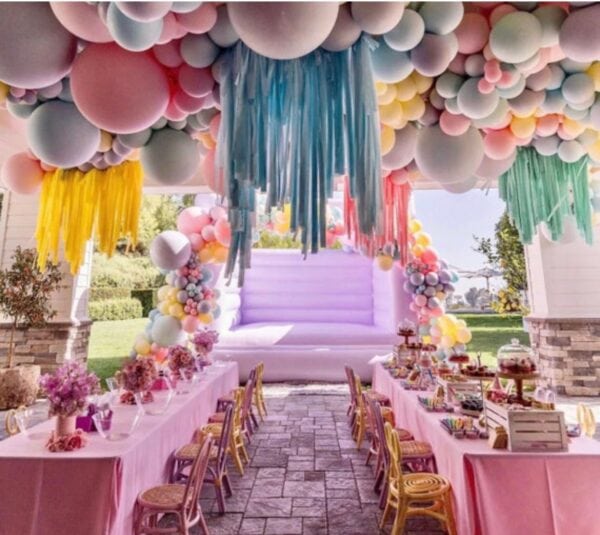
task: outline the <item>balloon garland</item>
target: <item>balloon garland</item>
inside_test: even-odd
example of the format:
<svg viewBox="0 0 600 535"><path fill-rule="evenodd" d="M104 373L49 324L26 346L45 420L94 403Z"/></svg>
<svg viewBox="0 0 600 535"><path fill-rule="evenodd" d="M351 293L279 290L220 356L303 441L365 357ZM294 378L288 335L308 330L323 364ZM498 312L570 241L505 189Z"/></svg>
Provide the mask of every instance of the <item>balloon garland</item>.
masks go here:
<svg viewBox="0 0 600 535"><path fill-rule="evenodd" d="M98 249L109 256L113 255L119 238L126 235L134 245L137 241L139 213L142 193L142 171L138 162L127 162L103 171L94 169L85 173L77 169L64 170L60 169L46 173L42 181L42 188L35 236L37 243L39 268L44 269L48 255L53 263L58 263L59 247L59 236L62 236L65 246L65 258L69 262L72 274L76 274L84 259L86 244L93 236L95 228L98 239Z"/></svg>

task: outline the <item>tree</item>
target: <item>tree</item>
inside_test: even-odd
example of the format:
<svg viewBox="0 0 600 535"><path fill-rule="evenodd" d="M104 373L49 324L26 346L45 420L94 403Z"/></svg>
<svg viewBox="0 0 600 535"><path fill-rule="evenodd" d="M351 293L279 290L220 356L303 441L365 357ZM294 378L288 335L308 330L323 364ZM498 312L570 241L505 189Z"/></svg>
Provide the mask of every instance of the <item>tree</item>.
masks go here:
<svg viewBox="0 0 600 535"><path fill-rule="evenodd" d="M482 288L471 287L465 294L464 297L465 300L471 308L477 308L480 306L481 302L487 295L487 291Z"/></svg>
<svg viewBox="0 0 600 535"><path fill-rule="evenodd" d="M473 237L477 244L474 250L484 255L490 265L497 268L502 271L502 276L508 288L519 292L527 290L526 268L525 263L524 248L516 228L512 223L506 211L501 217L495 227L495 234L493 239Z"/></svg>
<svg viewBox="0 0 600 535"><path fill-rule="evenodd" d="M62 277L59 266L48 265L45 272L41 272L37 265L37 253L35 249L22 249L18 246L13 255L13 262L11 266L0 271L0 312L11 320L11 329L8 352L8 368L12 367L14 359L14 334L19 325L27 327L40 327L57 314L50 307L50 295L59 288Z"/></svg>

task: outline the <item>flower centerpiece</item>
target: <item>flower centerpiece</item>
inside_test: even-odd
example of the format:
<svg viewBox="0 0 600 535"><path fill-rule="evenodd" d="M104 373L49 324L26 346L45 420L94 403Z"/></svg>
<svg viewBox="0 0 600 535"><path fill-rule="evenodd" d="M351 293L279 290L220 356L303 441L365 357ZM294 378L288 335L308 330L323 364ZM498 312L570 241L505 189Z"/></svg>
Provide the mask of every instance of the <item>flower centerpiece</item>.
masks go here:
<svg viewBox="0 0 600 535"><path fill-rule="evenodd" d="M86 443L85 434L80 430L76 430L76 417L86 406L88 396L100 393L100 385L98 377L92 372L88 372L85 366L79 362L69 361L62 365L53 374L46 374L40 378L40 385L49 402L49 416L56 416L56 428L52 433L46 447L51 451L71 451L84 447Z"/></svg>
<svg viewBox="0 0 600 535"><path fill-rule="evenodd" d="M202 366L210 365L211 363L209 356L213 349L214 345L218 342L219 336L218 331L206 329L195 333L192 340L195 350Z"/></svg>
<svg viewBox="0 0 600 535"><path fill-rule="evenodd" d="M118 374L119 383L125 391L121 396L121 402L127 404L135 405L135 394L140 393L142 396L142 403L148 403L153 401L153 396L150 390L158 376L155 364L153 358L143 357L127 360Z"/></svg>
<svg viewBox="0 0 600 535"><path fill-rule="evenodd" d="M191 350L181 345L170 346L167 353L168 365L174 377L178 379L189 377L195 370L196 365L194 356Z"/></svg>

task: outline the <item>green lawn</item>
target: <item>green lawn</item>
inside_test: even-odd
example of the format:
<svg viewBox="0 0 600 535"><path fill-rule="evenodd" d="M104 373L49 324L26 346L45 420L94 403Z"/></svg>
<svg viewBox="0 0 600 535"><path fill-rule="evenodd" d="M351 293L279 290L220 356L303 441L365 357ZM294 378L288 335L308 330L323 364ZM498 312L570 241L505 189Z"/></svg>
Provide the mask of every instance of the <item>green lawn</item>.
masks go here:
<svg viewBox="0 0 600 535"><path fill-rule="evenodd" d="M112 375L120 366L124 358L128 356L134 342L136 335L143 331L147 322L147 318L131 320L95 322L92 328L89 352L89 367L103 379ZM529 343L528 335L523 330L521 316L482 315L474 314L459 314L458 316L466 321L473 334L473 338L468 347L470 353L474 356L477 352L481 352L484 361L489 364L493 364L492 356L496 355L497 349L515 337L527 344Z"/></svg>

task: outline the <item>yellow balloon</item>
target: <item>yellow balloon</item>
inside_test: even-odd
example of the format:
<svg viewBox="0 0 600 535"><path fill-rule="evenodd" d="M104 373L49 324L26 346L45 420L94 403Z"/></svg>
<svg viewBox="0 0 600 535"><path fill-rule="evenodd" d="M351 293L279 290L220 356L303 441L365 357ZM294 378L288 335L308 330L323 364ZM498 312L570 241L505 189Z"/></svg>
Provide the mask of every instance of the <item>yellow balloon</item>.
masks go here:
<svg viewBox="0 0 600 535"><path fill-rule="evenodd" d="M395 85L396 91L396 99L402 102L406 102L414 98L417 93L417 87L413 79L410 76L405 79L399 82Z"/></svg>
<svg viewBox="0 0 600 535"><path fill-rule="evenodd" d="M408 101L402 103L403 110L405 119L409 121L413 121L421 118L425 112L425 103L421 97L421 96L417 94L413 98Z"/></svg>
<svg viewBox="0 0 600 535"><path fill-rule="evenodd" d="M178 291L180 291L176 288L170 287L167 293L167 299L172 301L176 300Z"/></svg>
<svg viewBox="0 0 600 535"><path fill-rule="evenodd" d="M170 302L166 301L162 301L157 307L159 311L162 315L169 315Z"/></svg>
<svg viewBox="0 0 600 535"><path fill-rule="evenodd" d="M140 159L140 151L139 149L135 149L125 157L126 160L131 161L136 161Z"/></svg>
<svg viewBox="0 0 600 535"><path fill-rule="evenodd" d="M197 316L199 321L205 324L208 324L212 322L213 321L213 317L212 314L208 313L206 314L200 314Z"/></svg>
<svg viewBox="0 0 600 535"><path fill-rule="evenodd" d="M600 140L587 147L587 150L590 157L597 162L600 162Z"/></svg>
<svg viewBox="0 0 600 535"><path fill-rule="evenodd" d="M182 317L184 314L183 308L181 304L179 303L174 303L169 306L169 315L178 318Z"/></svg>
<svg viewBox="0 0 600 535"><path fill-rule="evenodd" d="M393 266L393 259L391 256L383 254L379 254L378 256L377 254L377 261L379 269L383 271L389 271Z"/></svg>
<svg viewBox="0 0 600 535"><path fill-rule="evenodd" d="M464 328L459 330L456 334L456 338L458 342L462 344L466 344L470 342L472 338L472 334L471 333L467 328Z"/></svg>
<svg viewBox="0 0 600 535"><path fill-rule="evenodd" d="M419 245L423 246L425 248L432 244L431 236L424 232L419 232L419 233L415 235L415 242Z"/></svg>
<svg viewBox="0 0 600 535"><path fill-rule="evenodd" d="M375 88L377 96L379 96L383 94L387 90L388 84L384 82L376 82L375 84Z"/></svg>
<svg viewBox="0 0 600 535"><path fill-rule="evenodd" d="M101 130L100 142L98 147L98 151L102 152L106 152L110 150L112 147L112 143L113 139L111 134L110 133L103 130Z"/></svg>
<svg viewBox="0 0 600 535"><path fill-rule="evenodd" d="M208 244L203 247L198 253L198 258L201 263L208 263L212 261L212 252L210 247L209 245L211 244Z"/></svg>
<svg viewBox="0 0 600 535"><path fill-rule="evenodd" d="M532 136L535 131L536 125L536 121L534 117L530 116L528 117L513 117L510 125L510 129L513 134L516 137L520 139L524 139Z"/></svg>
<svg viewBox="0 0 600 535"><path fill-rule="evenodd" d="M149 353L150 351L150 344L145 340L138 340L134 346L134 350L139 354L141 355L145 355Z"/></svg>
<svg viewBox="0 0 600 535"><path fill-rule="evenodd" d="M167 285L163 285L165 286L160 287L157 292L157 296L159 301L163 301L167 299L169 290L171 289L171 287Z"/></svg>
<svg viewBox="0 0 600 535"><path fill-rule="evenodd" d="M399 101L395 100L389 104L380 106L379 109L380 121L385 125L389 126L393 126L397 122L402 120L404 115L403 112L403 106Z"/></svg>
<svg viewBox="0 0 600 535"><path fill-rule="evenodd" d="M386 91L380 95L377 96L378 105L386 105L390 104L395 100L397 92L396 91L396 87L392 84L387 85Z"/></svg>
<svg viewBox="0 0 600 535"><path fill-rule="evenodd" d="M412 254L416 257L420 257L423 253L424 252L424 248L420 245L414 245L411 250L412 250Z"/></svg>
<svg viewBox="0 0 600 535"><path fill-rule="evenodd" d="M424 344L428 344L432 343L432 339L431 336L427 335L426 335L422 337L422 340Z"/></svg>
<svg viewBox="0 0 600 535"><path fill-rule="evenodd" d="M416 219L411 219L408 224L409 230L413 234L420 231L422 229L422 225L420 221Z"/></svg>
<svg viewBox="0 0 600 535"><path fill-rule="evenodd" d="M433 78L425 76L421 74L414 70L410 76L413 80L416 86L418 94L423 94L432 86L433 82Z"/></svg>
<svg viewBox="0 0 600 535"><path fill-rule="evenodd" d="M563 118L562 126L565 132L570 135L575 137L580 135L585 129L585 125L579 122L574 120L567 117Z"/></svg>
<svg viewBox="0 0 600 535"><path fill-rule="evenodd" d="M219 245L219 246L215 248L214 255L214 261L217 263L223 263L227 261L229 249L228 248L221 245Z"/></svg>
<svg viewBox="0 0 600 535"><path fill-rule="evenodd" d="M594 87L596 92L600 92L600 62L594 62L588 69L586 72L592 79L594 83Z"/></svg>
<svg viewBox="0 0 600 535"><path fill-rule="evenodd" d="M384 155L391 151L394 145L395 139L395 132L393 128L384 125L381 129L381 154Z"/></svg>

